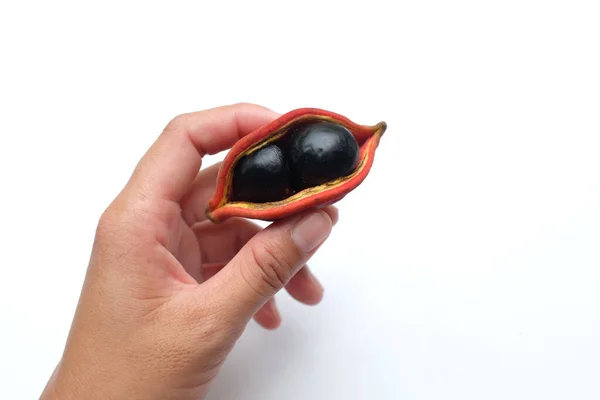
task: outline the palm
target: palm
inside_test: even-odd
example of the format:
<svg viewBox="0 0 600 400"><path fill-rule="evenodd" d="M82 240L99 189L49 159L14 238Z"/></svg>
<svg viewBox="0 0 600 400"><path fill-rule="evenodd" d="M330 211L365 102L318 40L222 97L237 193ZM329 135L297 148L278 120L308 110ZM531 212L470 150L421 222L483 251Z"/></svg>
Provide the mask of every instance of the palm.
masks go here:
<svg viewBox="0 0 600 400"><path fill-rule="evenodd" d="M210 197L214 193L219 164L197 173L203 155L216 153L227 149L241 137L271 121L277 116L274 112L254 105L240 104L177 117L171 122L138 167L139 172L132 177L132 184L143 182L147 186L146 176L160 176L160 184L155 184L156 191L152 194L162 202L153 215L153 219L159 220L154 233L162 245L157 257L159 268L155 277L168 276L175 280L160 279L151 285L167 294L173 287L165 282L184 284L197 284L205 281L215 274L234 257L250 238L260 231L260 226L243 219L232 219L217 225L207 221L204 211ZM323 289L305 265L287 283L286 288L291 296L304 304L316 304L322 299ZM280 318L272 298L255 315L256 321L266 328L274 328L278 326ZM327 211L334 222L338 219L336 210L330 207ZM164 157L160 168L154 161L154 157L159 154Z"/></svg>
<svg viewBox="0 0 600 400"><path fill-rule="evenodd" d="M164 224L163 228L169 230L167 236L173 239L169 242L177 245L165 247L176 259L178 263L173 269L175 278L183 283L201 283L213 276L229 263L233 258L250 239L262 229L259 225L240 218L232 218L220 224L215 224L208 220L201 211L205 209L208 199L214 190L218 165L203 170L197 177L189 195L182 199L180 207L181 212L170 214L167 220L179 220L174 224ZM297 300L306 304L316 304L322 299L322 289L305 266L287 283L286 290ZM276 328L280 322L280 317L276 309L274 300L270 299L255 315L255 320L265 328Z"/></svg>

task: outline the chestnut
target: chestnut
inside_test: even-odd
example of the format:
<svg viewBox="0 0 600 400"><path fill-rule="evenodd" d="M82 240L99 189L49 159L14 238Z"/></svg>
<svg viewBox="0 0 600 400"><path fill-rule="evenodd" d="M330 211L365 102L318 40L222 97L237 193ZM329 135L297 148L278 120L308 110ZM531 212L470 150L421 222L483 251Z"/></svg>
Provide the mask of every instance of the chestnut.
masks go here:
<svg viewBox="0 0 600 400"><path fill-rule="evenodd" d="M285 198L289 192L290 188L290 170L287 160L282 151L277 145L269 145L241 158L235 168L233 180L232 200L237 201L244 201L256 203L269 202L281 200Z"/></svg>
<svg viewBox="0 0 600 400"><path fill-rule="evenodd" d="M289 112L243 137L231 148L219 169L215 191L206 208L206 216L211 222L220 223L232 217L240 217L271 221L291 216L314 207L321 207L338 202L361 184L371 169L379 142L388 127L384 120L374 125L360 125L341 115L330 111L313 108L301 108Z"/></svg>
<svg viewBox="0 0 600 400"><path fill-rule="evenodd" d="M291 141L289 149L290 163L295 191L320 185L347 175L352 172L358 163L359 153L359 146L357 141L349 130L341 125L326 121L319 121L301 125L291 133Z"/></svg>

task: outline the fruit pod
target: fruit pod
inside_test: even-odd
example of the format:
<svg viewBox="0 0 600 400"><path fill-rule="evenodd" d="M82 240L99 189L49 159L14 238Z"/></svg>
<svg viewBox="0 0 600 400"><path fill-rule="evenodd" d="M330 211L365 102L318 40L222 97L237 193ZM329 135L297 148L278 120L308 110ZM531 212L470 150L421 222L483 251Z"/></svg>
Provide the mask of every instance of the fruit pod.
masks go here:
<svg viewBox="0 0 600 400"><path fill-rule="evenodd" d="M313 108L302 108L287 113L275 120L240 139L228 152L218 172L216 190L207 207L206 214L209 220L218 223L232 217L240 217L268 221L273 221L296 214L310 208L321 207L337 202L361 184L369 173L381 137L387 129L387 124L383 122L370 126L358 124L341 115L329 111ZM257 201L236 198L234 179L241 179L236 174L240 174L238 166L242 160L274 144L290 142L292 135L302 135L298 127L311 126L311 124L327 124L334 129L343 129L354 143L356 154L351 170L341 176L301 188L287 187L280 198ZM256 185L256 192L262 188L269 189L269 183L259 181ZM306 165L310 168L316 165L309 160Z"/></svg>

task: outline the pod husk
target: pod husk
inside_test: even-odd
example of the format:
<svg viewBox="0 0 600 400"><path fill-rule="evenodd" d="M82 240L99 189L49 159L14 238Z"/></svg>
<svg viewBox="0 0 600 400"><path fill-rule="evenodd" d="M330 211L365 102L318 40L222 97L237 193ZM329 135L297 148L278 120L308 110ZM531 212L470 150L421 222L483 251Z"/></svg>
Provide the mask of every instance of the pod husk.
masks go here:
<svg viewBox="0 0 600 400"><path fill-rule="evenodd" d="M381 138L388 126L384 121L372 126L358 124L341 115L328 111L315 108L303 108L294 110L283 115L277 119L245 136L235 143L226 156L218 172L216 190L209 202L206 211L207 218L214 222L218 223L232 217L240 217L268 221L272 221L287 217L315 207L321 207L337 202L362 183L370 171L373 164L375 153ZM350 175L313 187L302 190L281 201L258 203L243 202L230 200L231 183L236 162L242 157L276 140L287 133L289 127L299 122L304 122L310 120L324 120L339 124L347 128L356 139L359 145L359 158L357 166Z"/></svg>

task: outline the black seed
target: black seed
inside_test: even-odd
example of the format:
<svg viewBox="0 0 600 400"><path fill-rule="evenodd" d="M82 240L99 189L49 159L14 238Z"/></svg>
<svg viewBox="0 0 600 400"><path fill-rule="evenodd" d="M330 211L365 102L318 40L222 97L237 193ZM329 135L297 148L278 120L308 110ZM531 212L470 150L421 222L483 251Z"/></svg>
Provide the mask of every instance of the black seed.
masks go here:
<svg viewBox="0 0 600 400"><path fill-rule="evenodd" d="M281 149L275 145L268 145L268 146L240 159L235 167L233 178L232 191L233 201L264 202L277 201L286 198L289 191L290 185L290 173L288 164Z"/></svg>
<svg viewBox="0 0 600 400"><path fill-rule="evenodd" d="M324 121L305 124L293 130L289 149L294 188L298 190L322 184L350 174L357 165L359 153L359 146L356 140L349 130L340 125Z"/></svg>

